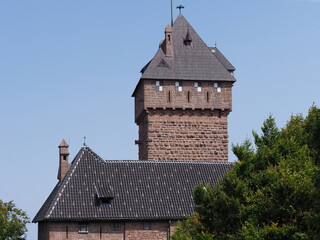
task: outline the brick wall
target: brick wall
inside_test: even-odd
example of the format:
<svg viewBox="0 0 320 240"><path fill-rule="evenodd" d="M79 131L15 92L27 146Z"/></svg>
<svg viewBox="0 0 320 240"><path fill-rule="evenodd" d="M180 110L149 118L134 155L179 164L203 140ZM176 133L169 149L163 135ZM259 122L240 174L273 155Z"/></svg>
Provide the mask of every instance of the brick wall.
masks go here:
<svg viewBox="0 0 320 240"><path fill-rule="evenodd" d="M228 135L227 112L204 110L170 110L150 110L141 121L139 128L139 160L167 160L190 161L228 161Z"/></svg>
<svg viewBox="0 0 320 240"><path fill-rule="evenodd" d="M150 229L146 230L143 229L143 222L123 222L119 223L119 229L114 230L114 223L110 222L99 222L87 223L88 228L88 232L80 233L79 230L79 223L75 222L40 222L38 228L39 229L38 240L101 240L99 239L106 240L168 240L169 230L171 235L172 235L177 222L170 223L170 229L168 221L156 221L154 222L149 222Z"/></svg>

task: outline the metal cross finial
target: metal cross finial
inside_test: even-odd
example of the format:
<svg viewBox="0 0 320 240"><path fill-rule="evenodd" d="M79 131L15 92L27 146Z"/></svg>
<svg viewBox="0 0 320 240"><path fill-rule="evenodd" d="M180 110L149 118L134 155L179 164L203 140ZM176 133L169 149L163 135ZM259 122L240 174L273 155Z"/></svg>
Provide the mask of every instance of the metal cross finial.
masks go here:
<svg viewBox="0 0 320 240"><path fill-rule="evenodd" d="M184 6L183 5L179 5L178 7L177 5L177 9L179 9L179 14L181 14L181 9L184 9Z"/></svg>
<svg viewBox="0 0 320 240"><path fill-rule="evenodd" d="M84 141L83 146L86 146L86 136L84 136Z"/></svg>

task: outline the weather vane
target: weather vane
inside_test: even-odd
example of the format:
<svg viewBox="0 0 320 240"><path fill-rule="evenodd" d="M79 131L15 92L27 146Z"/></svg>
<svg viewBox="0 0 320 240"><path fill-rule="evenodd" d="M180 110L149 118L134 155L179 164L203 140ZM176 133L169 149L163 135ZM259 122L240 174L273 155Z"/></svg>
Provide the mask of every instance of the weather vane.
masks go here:
<svg viewBox="0 0 320 240"><path fill-rule="evenodd" d="M181 9L184 9L184 6L182 5L180 5L175 8L179 9L179 14L181 14Z"/></svg>

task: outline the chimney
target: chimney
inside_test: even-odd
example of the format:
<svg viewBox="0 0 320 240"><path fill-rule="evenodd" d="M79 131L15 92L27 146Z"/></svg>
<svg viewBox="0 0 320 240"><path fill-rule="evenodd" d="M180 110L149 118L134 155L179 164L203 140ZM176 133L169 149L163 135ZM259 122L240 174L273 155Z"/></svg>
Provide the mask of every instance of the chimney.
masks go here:
<svg viewBox="0 0 320 240"><path fill-rule="evenodd" d="M67 173L69 169L69 162L68 164L69 155L68 148L69 146L64 139L63 139L60 144L58 148L59 148L59 163L58 178L59 182L60 180L61 182Z"/></svg>
<svg viewBox="0 0 320 240"><path fill-rule="evenodd" d="M172 32L172 27L169 25L168 24L165 30L165 50L164 48L165 56L168 57L173 57L173 49Z"/></svg>

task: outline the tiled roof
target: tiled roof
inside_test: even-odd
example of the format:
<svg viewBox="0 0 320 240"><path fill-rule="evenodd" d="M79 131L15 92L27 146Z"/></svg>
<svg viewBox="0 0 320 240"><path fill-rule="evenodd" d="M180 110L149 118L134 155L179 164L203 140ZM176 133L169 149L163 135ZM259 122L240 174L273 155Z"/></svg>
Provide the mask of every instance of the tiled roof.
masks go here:
<svg viewBox="0 0 320 240"><path fill-rule="evenodd" d="M58 183L41 208L33 220L34 222L45 221L96 221L145 219L143 220L162 219L180 219L192 213L194 208L193 197L193 189L199 183L212 184L216 184L231 167L230 163L180 162L152 161L104 161L88 147L84 145L79 152L72 163L70 169L64 179ZM97 200L101 197L112 198L111 204L101 205Z"/></svg>
<svg viewBox="0 0 320 240"><path fill-rule="evenodd" d="M161 46L152 60L141 70L142 74L141 79L156 79L189 80L228 81L236 81L232 74L230 73L228 68L234 68L222 54L214 54L208 46L204 42L184 17L180 14L172 27L172 33L174 56L172 57L166 57ZM190 46L186 44L186 40L191 40L192 42ZM217 59L221 56L223 56L224 60L220 61L223 58ZM167 68L163 66L167 64Z"/></svg>

